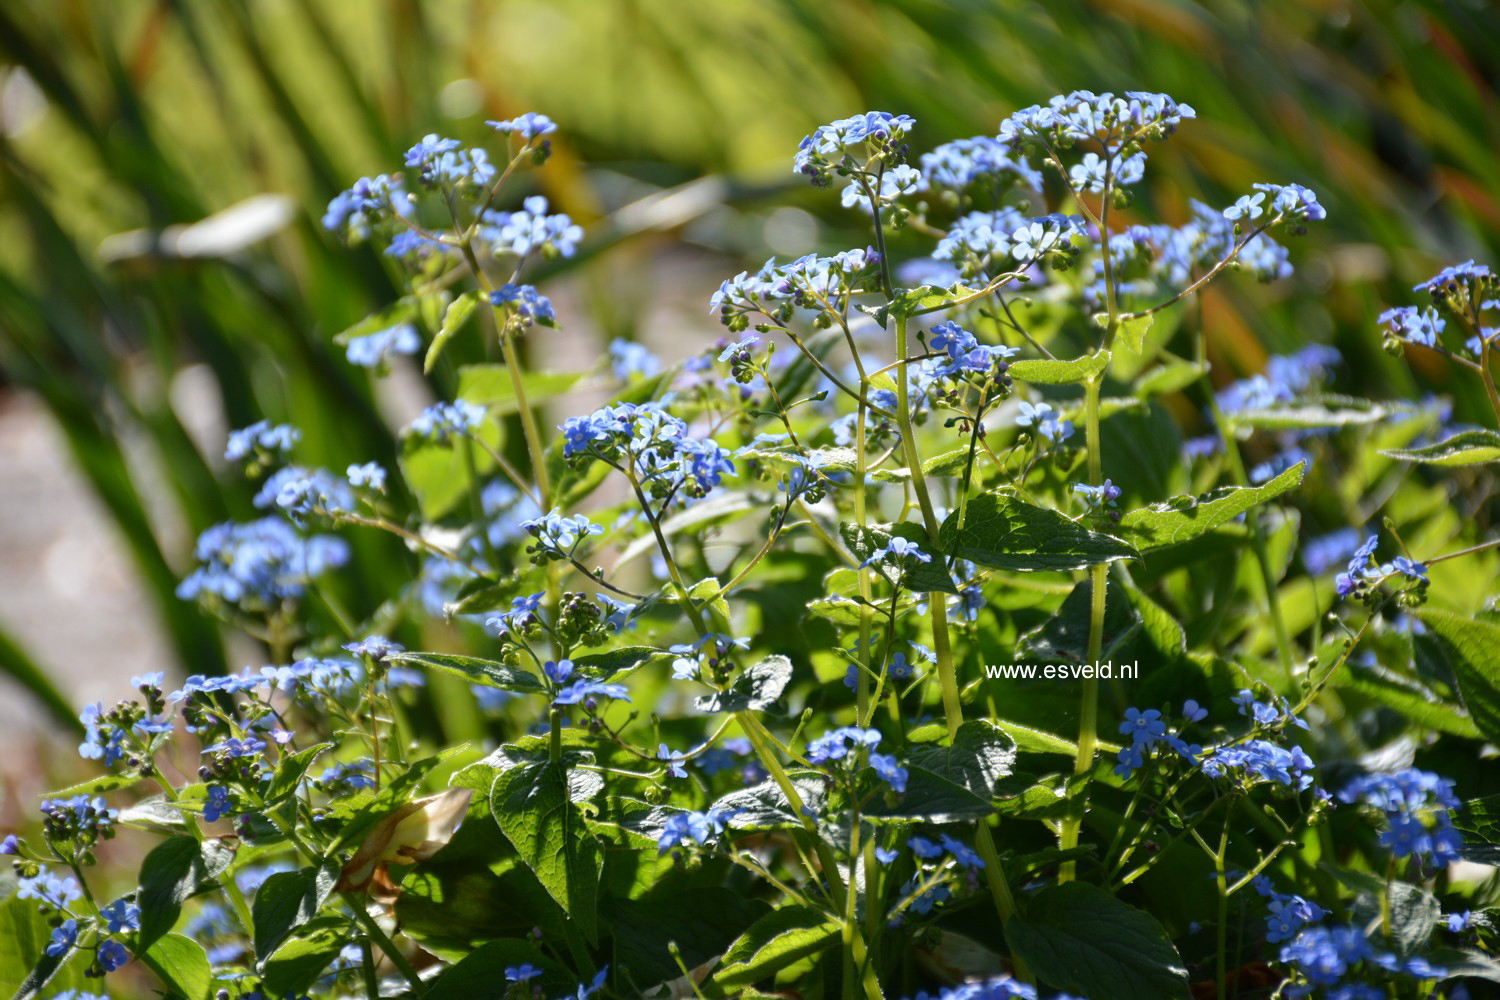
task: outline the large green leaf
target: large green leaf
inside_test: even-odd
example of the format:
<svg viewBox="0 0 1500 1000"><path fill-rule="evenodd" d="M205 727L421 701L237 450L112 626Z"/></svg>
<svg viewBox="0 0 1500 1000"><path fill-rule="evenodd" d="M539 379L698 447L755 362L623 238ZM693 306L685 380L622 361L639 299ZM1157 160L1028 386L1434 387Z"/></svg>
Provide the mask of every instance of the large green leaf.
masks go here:
<svg viewBox="0 0 1500 1000"><path fill-rule="evenodd" d="M1419 611L1421 621L1442 640L1458 684L1462 698L1476 727L1490 740L1500 742L1500 626L1434 609Z"/></svg>
<svg viewBox="0 0 1500 1000"><path fill-rule="evenodd" d="M277 763L276 771L268 788L264 795L264 801L269 805L274 805L295 793L300 783L317 757L333 747L333 743L319 743L296 752L284 755Z"/></svg>
<svg viewBox="0 0 1500 1000"><path fill-rule="evenodd" d="M462 367L459 372L459 384L457 398L487 406L493 414L507 415L519 412L519 406L508 368L503 364L477 364ZM522 374L521 381L528 405L533 407L562 395L575 386L583 376L579 373L547 373L529 372Z"/></svg>
<svg viewBox="0 0 1500 1000"><path fill-rule="evenodd" d="M1010 571L1071 570L1124 558L1139 558L1135 549L1121 539L1089 530L1056 511L1025 502L1007 488L975 497L968 502L961 530L958 510L943 522L939 535L942 552L986 566Z"/></svg>
<svg viewBox="0 0 1500 1000"><path fill-rule="evenodd" d="M527 694L544 692L545 686L539 677L523 668L488 660L456 654L424 652L403 652L390 655L389 660L394 663L439 670L459 676L479 685Z"/></svg>
<svg viewBox="0 0 1500 1000"><path fill-rule="evenodd" d="M739 830L760 830L800 828L804 820L790 805L776 781L768 780L757 785L727 793L714 803L714 809L730 811L729 827ZM829 778L820 772L811 770L793 770L788 772L788 776L803 805L813 813L821 813L828 799Z"/></svg>
<svg viewBox="0 0 1500 1000"><path fill-rule="evenodd" d="M454 509L471 489L477 489L494 468L494 463L487 451L501 452L501 425L497 420L486 418L475 432L475 440L459 437L443 443L414 434L404 435L400 442L399 461L404 479L416 495L424 520L437 521Z"/></svg>
<svg viewBox="0 0 1500 1000"><path fill-rule="evenodd" d="M1491 865L1500 864L1500 793L1466 801L1462 808L1452 813L1452 825L1464 834L1464 844L1460 851L1468 860Z"/></svg>
<svg viewBox="0 0 1500 1000"><path fill-rule="evenodd" d="M315 918L293 931L265 962L263 969L263 985L274 995L293 997L305 994L351 940L352 930L348 917L330 914Z"/></svg>
<svg viewBox="0 0 1500 1000"><path fill-rule="evenodd" d="M1305 474L1305 464L1299 463L1262 485L1253 487L1227 487L1195 497L1180 497L1124 514L1118 527L1119 533L1143 552L1183 542L1217 528L1257 505L1268 501L1300 485Z"/></svg>
<svg viewBox="0 0 1500 1000"><path fill-rule="evenodd" d="M1036 384L1080 384L1098 376L1107 369L1112 355L1107 351L1101 351L1070 360L1032 359L1013 362L1008 366L1008 374L1015 379Z"/></svg>
<svg viewBox="0 0 1500 1000"><path fill-rule="evenodd" d="M142 911L137 949L145 949L175 927L183 902L191 896L214 887L214 879L228 868L234 857L234 852L215 839L201 842L192 836L177 836L161 842L145 858L140 869L138 903Z"/></svg>
<svg viewBox="0 0 1500 1000"><path fill-rule="evenodd" d="M721 965L704 988L705 995L713 997L732 995L796 962L817 954L838 942L842 930L839 921L821 911L803 905L788 905L780 908L756 921L725 953Z"/></svg>
<svg viewBox="0 0 1500 1000"><path fill-rule="evenodd" d="M959 768L953 780L914 764L909 765L906 791L893 803L881 801L871 802L864 814L871 822L884 823L915 820L939 824L961 822L982 818L993 812L990 792L977 792L964 782L983 787L984 764L976 761L968 768Z"/></svg>
<svg viewBox="0 0 1500 1000"><path fill-rule="evenodd" d="M138 959L152 970L168 989L168 995L176 1000L205 1000L213 983L213 972L207 955L203 947L195 941L181 934L171 933L157 940L148 948L137 953Z"/></svg>
<svg viewBox="0 0 1500 1000"><path fill-rule="evenodd" d="M548 957L535 945L526 940L502 939L489 942L468 954L440 975L423 996L424 1000L472 1000L482 997L504 995L496 986L506 982L505 970L528 964L542 971L540 977L529 981L528 986L540 986L548 996L570 995L575 982L567 970Z"/></svg>
<svg viewBox="0 0 1500 1000"><path fill-rule="evenodd" d="M1495 462L1500 459L1500 433L1487 429L1474 429L1460 432L1436 443L1412 449L1397 449L1381 450L1381 455L1405 461L1440 466L1460 466Z"/></svg>
<svg viewBox="0 0 1500 1000"><path fill-rule="evenodd" d="M1157 919L1088 883L1072 882L1045 888L1026 904L1025 912L1005 922L1005 938L1016 955L1025 960L1039 980L1055 988L1091 997L1107 997L1111 1000L1185 1000L1189 995L1186 967Z"/></svg>
<svg viewBox="0 0 1500 1000"><path fill-rule="evenodd" d="M262 966L291 933L317 916L332 892L339 875L339 865L330 861L316 867L309 866L294 872L282 872L271 875L256 892L252 909L255 951L258 964Z"/></svg>
<svg viewBox="0 0 1500 1000"><path fill-rule="evenodd" d="M609 899L604 908L613 931L616 961L638 982L653 983L677 979L681 974L668 944L675 945L686 967L695 968L723 953L756 922L770 913L771 907L761 900L751 900L719 885L691 888L644 900Z"/></svg>
<svg viewBox="0 0 1500 1000"><path fill-rule="evenodd" d="M1224 414L1225 424L1231 428L1249 428L1272 431L1330 428L1365 424L1379 421L1387 415L1387 410L1379 404L1360 399L1325 395L1320 401L1261 409L1247 409Z"/></svg>
<svg viewBox="0 0 1500 1000"><path fill-rule="evenodd" d="M1016 740L988 719L968 720L960 726L951 746L915 745L909 753L909 762L961 786L979 798L989 800L995 793L997 783L1012 772L1016 757Z"/></svg>
<svg viewBox="0 0 1500 1000"><path fill-rule="evenodd" d="M746 669L728 690L700 697L694 703L698 711L710 713L747 711L763 711L774 705L782 695L792 676L792 663L786 656L773 655Z"/></svg>
<svg viewBox="0 0 1500 1000"><path fill-rule="evenodd" d="M597 936L598 888L603 855L596 839L586 826L580 809L570 798L568 777L561 763L549 761L519 766L501 773L495 780L490 796L491 810L498 826L553 898L568 912L585 936L592 940Z"/></svg>

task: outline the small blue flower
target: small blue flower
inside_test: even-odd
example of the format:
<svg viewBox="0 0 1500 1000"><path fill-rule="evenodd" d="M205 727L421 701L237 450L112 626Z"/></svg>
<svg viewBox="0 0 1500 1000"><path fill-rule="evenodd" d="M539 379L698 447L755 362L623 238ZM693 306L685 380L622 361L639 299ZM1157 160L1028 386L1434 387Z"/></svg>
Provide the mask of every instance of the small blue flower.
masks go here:
<svg viewBox="0 0 1500 1000"><path fill-rule="evenodd" d="M680 779L688 777L687 770L680 764L685 758L685 753L673 751L663 742L658 748L656 759L667 763L666 771L669 776Z"/></svg>
<svg viewBox="0 0 1500 1000"><path fill-rule="evenodd" d="M870 764L880 778L886 782L897 794L902 794L906 791L909 775L907 769L900 766L896 758L892 755L885 755L877 753L870 753Z"/></svg>
<svg viewBox="0 0 1500 1000"><path fill-rule="evenodd" d="M115 971L127 964L130 959L129 953L120 942L111 939L103 942L99 945L97 952L97 958L101 968L107 973Z"/></svg>
<svg viewBox="0 0 1500 1000"><path fill-rule="evenodd" d="M1183 716L1188 723L1194 723L1204 720L1208 715L1208 711L1198 705L1195 700L1189 699L1184 703L1183 710Z"/></svg>
<svg viewBox="0 0 1500 1000"><path fill-rule="evenodd" d="M501 133L514 134L528 141L555 133L558 127L548 116L533 112L527 112L509 120L490 120L485 123Z"/></svg>
<svg viewBox="0 0 1500 1000"><path fill-rule="evenodd" d="M66 954L75 945L78 935L79 925L77 919L69 919L53 929L50 943L45 947L45 952L48 956L59 957Z"/></svg>
<svg viewBox="0 0 1500 1000"><path fill-rule="evenodd" d="M100 914L106 921L110 933L118 933L139 930L141 911L138 906L122 898L111 903L101 909Z"/></svg>
<svg viewBox="0 0 1500 1000"><path fill-rule="evenodd" d="M346 471L346 476L351 486L358 488L367 487L379 493L384 493L386 488L387 471L376 462L370 462L362 464L350 464Z"/></svg>
<svg viewBox="0 0 1500 1000"><path fill-rule="evenodd" d="M931 556L923 551L918 544L899 536L892 536L886 546L876 549L862 564L863 568L878 563L885 563L903 566L910 560L927 563L931 561Z"/></svg>
<svg viewBox="0 0 1500 1000"><path fill-rule="evenodd" d="M524 963L518 966L506 967L504 971L507 982L516 983L523 983L543 974L541 969L528 963Z"/></svg>
<svg viewBox="0 0 1500 1000"><path fill-rule="evenodd" d="M897 849L881 847L876 847L874 850L875 858L882 864L891 864L898 858L900 853Z"/></svg>
<svg viewBox="0 0 1500 1000"><path fill-rule="evenodd" d="M352 365L372 369L383 369L393 355L413 355L422 348L422 341L415 327L410 324L400 324L391 328L367 335L351 338L346 345L346 358Z"/></svg>

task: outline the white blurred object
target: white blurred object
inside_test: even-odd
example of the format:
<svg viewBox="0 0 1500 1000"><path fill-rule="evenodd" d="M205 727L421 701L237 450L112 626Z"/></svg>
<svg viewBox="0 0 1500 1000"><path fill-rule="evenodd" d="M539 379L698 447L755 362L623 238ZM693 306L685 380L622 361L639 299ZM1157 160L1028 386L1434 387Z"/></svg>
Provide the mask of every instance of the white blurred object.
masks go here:
<svg viewBox="0 0 1500 1000"><path fill-rule="evenodd" d="M282 194L264 193L255 195L195 223L169 226L159 231L139 229L111 235L101 242L98 255L106 264L146 257L186 258L216 258L232 256L280 231L295 217L296 207L291 197Z"/></svg>

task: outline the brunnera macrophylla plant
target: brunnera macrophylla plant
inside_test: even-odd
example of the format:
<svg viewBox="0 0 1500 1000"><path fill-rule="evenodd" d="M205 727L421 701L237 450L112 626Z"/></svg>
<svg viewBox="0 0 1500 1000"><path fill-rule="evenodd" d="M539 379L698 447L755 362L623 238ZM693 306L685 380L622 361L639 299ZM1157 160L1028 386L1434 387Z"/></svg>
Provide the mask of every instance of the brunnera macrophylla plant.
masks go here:
<svg viewBox="0 0 1500 1000"><path fill-rule="evenodd" d="M263 641L270 663L230 677L136 677L126 701L86 708L83 753L105 773L42 803L40 829L4 842L21 881L9 917L39 944L18 996L107 988L136 963L174 997L718 997L723 996L1121 998L1463 996L1499 980L1497 882L1469 883L1460 862L1500 858L1500 799L1481 797L1480 745L1500 738L1500 625L1471 598L1497 577L1481 493L1500 446L1495 429L1454 427L1444 401L1373 401L1337 393L1339 353L1312 343L1237 381L1212 372L1195 292L1218 277L1288 278L1295 239L1325 215L1315 193L1294 183L1259 183L1221 210L1195 201L1175 223L1142 223L1134 195L1157 148L1196 114L1165 94L1075 92L1013 114L988 135L913 153L914 120L876 111L819 127L796 148L793 168L869 224L866 245L765 264L723 282L710 307L727 332L674 365L617 341L604 371L535 372L525 344L565 319L528 277L541 260L575 255L585 234L543 197L512 194L548 158L555 124L536 113L494 123L504 157L433 134L409 149L402 172L362 179L328 206L329 231L378 246L410 291L338 338L350 362L373 374L414 362L450 392L401 431L399 470L351 454L345 474L298 464L298 429L265 421L231 434L225 456L248 473L261 518L205 531L179 593ZM1433 302L1386 313L1389 346L1439 350L1480 377L1500 417L1489 357L1500 282L1471 262L1419 286ZM333 587L365 531L397 537L409 558L409 582L359 621ZM161 838L123 892L90 875L99 843L124 831ZM581 378L614 397L581 414L566 403ZM482 741L446 745L465 717Z"/></svg>

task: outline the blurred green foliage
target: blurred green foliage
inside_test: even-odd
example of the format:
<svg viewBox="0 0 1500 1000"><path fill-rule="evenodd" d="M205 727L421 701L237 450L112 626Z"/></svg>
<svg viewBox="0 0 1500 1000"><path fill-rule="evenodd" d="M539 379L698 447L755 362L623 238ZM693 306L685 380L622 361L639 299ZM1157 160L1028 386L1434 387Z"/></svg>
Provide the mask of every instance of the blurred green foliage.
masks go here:
<svg viewBox="0 0 1500 1000"><path fill-rule="evenodd" d="M1491 3L1111 0L1094 3L906 0L434 0L10 0L0 14L0 377L44 399L87 478L117 524L187 673L224 669L218 629L172 591L189 555L182 541L223 518L248 516L250 488L193 430L205 417L174 406L173 380L191 364L210 372L222 410L206 426L239 427L263 416L303 427L308 458L339 468L353 458L391 461L395 443L363 373L345 365L331 337L395 296L391 273L372 251L349 252L320 230L323 205L359 175L392 169L408 144L431 130L476 141L486 119L542 110L563 124L555 160L539 179L555 204L589 226L596 249L577 260L602 337L640 330L647 302L610 297L610 279L674 243L721 256L725 275L767 257L765 215L800 183L788 167L795 141L820 122L874 107L916 116L919 152L948 139L992 132L1005 113L1073 88L1165 91L1196 106L1200 118L1153 160L1143 213L1180 221L1192 196L1223 205L1255 181L1299 181L1319 191L1330 217L1302 252L1298 278L1270 290L1223 282L1203 303L1218 380L1259 369L1266 354L1312 340L1335 343L1351 362L1342 377L1367 394L1455 393L1459 420L1484 405L1431 353L1400 362L1381 355L1372 317L1383 305L1411 302L1410 285L1451 261L1500 258L1500 17ZM385 540L355 537L357 571L343 575L339 599L365 618L404 555ZM290 197L288 216L262 201L263 239L244 215L197 244L179 229L266 192ZM0 634L0 660L60 715L67 705L24 651ZM676 213L621 212L629 203L675 187L700 194ZM809 194L833 250L858 224ZM148 495L173 500L175 526L148 513ZM702 337L721 332L705 316Z"/></svg>

